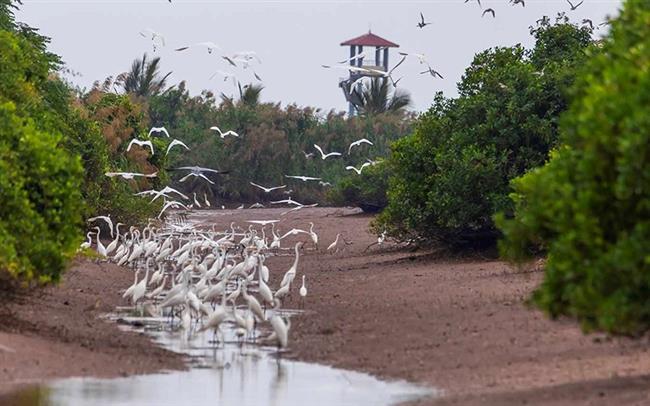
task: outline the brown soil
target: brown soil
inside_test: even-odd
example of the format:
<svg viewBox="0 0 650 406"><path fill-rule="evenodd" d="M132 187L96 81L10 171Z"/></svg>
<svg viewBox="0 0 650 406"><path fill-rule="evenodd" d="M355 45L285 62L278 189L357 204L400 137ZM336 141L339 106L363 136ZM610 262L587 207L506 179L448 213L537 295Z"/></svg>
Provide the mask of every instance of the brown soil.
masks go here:
<svg viewBox="0 0 650 406"><path fill-rule="evenodd" d="M340 231L351 244L343 254L315 254L307 243L300 262L295 291L300 285L301 274L305 272L308 291L305 307L307 313L293 321L291 333L291 356L301 360L318 362L349 369L366 371L387 379L404 379L442 389L446 395L443 399L420 401L418 405L512 405L531 404L554 405L650 405L650 357L647 341L608 337L602 334L583 335L576 323L570 320L550 321L540 312L526 307L525 301L544 276L536 264L518 269L496 260L479 256L455 258L444 252L412 252L389 245L367 247L377 239L368 233L370 217L347 210L325 209L304 209L288 216L281 224L282 232L294 227L308 229L308 222L313 221L320 238L321 251L328 246ZM276 209L260 211L235 211L234 217L214 215L209 219L223 227L232 220L243 226L243 220L280 218ZM273 288L293 261L293 255L268 260ZM284 306L299 307L298 294Z"/></svg>
<svg viewBox="0 0 650 406"><path fill-rule="evenodd" d="M179 355L156 347L147 337L133 333L120 331L116 324L99 318L123 302L119 290L129 286L133 280L133 272L110 264L96 264L88 260L79 260L68 271L59 285L38 290L0 302L0 395L19 386L54 378L81 376L113 377L141 373L147 373L168 369L185 369L183 358Z"/></svg>
<svg viewBox="0 0 650 406"><path fill-rule="evenodd" d="M284 217L280 225L283 233L294 227L306 229L313 220L323 251L340 231L351 244L339 254L316 253L308 243L302 253L293 297L283 306L299 307L297 291L302 274L306 274L308 291L304 315L293 319L289 357L369 372L387 379L404 379L444 390L445 397L420 401L417 405L650 405L650 357L647 340L612 338L599 334L584 336L572 320L550 321L539 312L528 308L524 302L543 276L534 265L520 269L480 255L455 257L443 252L413 252L390 245L367 247L377 240L366 231L371 218L345 209L301 209ZM110 265L97 265L86 262L78 264L68 273L62 285L26 297L21 304L11 304L5 309L0 335L0 344L16 349L15 354L0 350L0 389L20 381L72 375L111 376L184 366L180 357L154 347L145 337L118 332L115 326L96 319L120 302L118 290L131 284L132 273ZM245 220L277 219L284 209L199 212L191 216L195 220L224 229L232 221L245 228ZM292 249L286 255L268 259L267 264L271 270L271 287L275 288L293 260ZM292 237L283 247L290 247L303 237Z"/></svg>

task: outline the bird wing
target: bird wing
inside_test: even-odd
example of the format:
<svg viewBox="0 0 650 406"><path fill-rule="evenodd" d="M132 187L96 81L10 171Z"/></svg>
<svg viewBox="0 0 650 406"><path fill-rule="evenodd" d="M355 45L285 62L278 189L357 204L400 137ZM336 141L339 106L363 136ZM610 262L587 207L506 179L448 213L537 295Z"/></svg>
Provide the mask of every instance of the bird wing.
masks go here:
<svg viewBox="0 0 650 406"><path fill-rule="evenodd" d="M189 197L183 194L177 190L168 186L164 189L163 190L165 191L178 194L178 195L187 200Z"/></svg>
<svg viewBox="0 0 650 406"><path fill-rule="evenodd" d="M183 51L189 49L190 46L186 46L184 47L183 47L175 49L175 51Z"/></svg>
<svg viewBox="0 0 650 406"><path fill-rule="evenodd" d="M421 21L424 25L425 21L425 20L422 12L420 12Z"/></svg>
<svg viewBox="0 0 650 406"><path fill-rule="evenodd" d="M154 154L154 150L153 145L151 141L145 141L140 144L141 146L144 145L148 146L150 149L153 156Z"/></svg>
<svg viewBox="0 0 650 406"><path fill-rule="evenodd" d="M320 153L323 159L324 159L325 155L322 149L316 144L314 144L314 146Z"/></svg>
<svg viewBox="0 0 650 406"><path fill-rule="evenodd" d="M210 131L211 130L219 132L220 135L224 135L223 134L219 127L215 126L211 126L213 127L210 127Z"/></svg>
<svg viewBox="0 0 650 406"><path fill-rule="evenodd" d="M226 173L221 171L209 168L197 167L194 168L197 170L203 172L223 173Z"/></svg>
<svg viewBox="0 0 650 406"><path fill-rule="evenodd" d="M332 152L325 155L325 158L332 156L341 156L342 154L338 152Z"/></svg>
<svg viewBox="0 0 650 406"><path fill-rule="evenodd" d="M127 147L126 152L129 152L131 148L134 143L138 143L136 139L132 139L134 140L131 140Z"/></svg>
<svg viewBox="0 0 650 406"><path fill-rule="evenodd" d="M206 180L211 184L214 184L214 182L212 181L203 174L201 173L199 174L198 175L198 176Z"/></svg>
<svg viewBox="0 0 650 406"><path fill-rule="evenodd" d="M183 147L187 150L190 150L190 148L180 140L174 139L169 145L167 149L167 155L173 146L179 145Z"/></svg>
<svg viewBox="0 0 650 406"><path fill-rule="evenodd" d="M253 182L249 182L250 184L263 190L266 192L269 192L271 189L266 188Z"/></svg>
<svg viewBox="0 0 650 406"><path fill-rule="evenodd" d="M389 77L390 76L394 70L398 67L405 61L407 57L405 56L403 56L401 60L388 72Z"/></svg>
<svg viewBox="0 0 650 406"><path fill-rule="evenodd" d="M228 62L230 64L235 67L237 67L236 63L230 58L226 56L222 56L222 58Z"/></svg>
<svg viewBox="0 0 650 406"><path fill-rule="evenodd" d="M239 137L239 134L236 132L232 130L227 131L224 135L224 136L227 135L232 135L236 137Z"/></svg>
<svg viewBox="0 0 650 406"><path fill-rule="evenodd" d="M194 173L189 173L189 174L183 177L179 180L179 182L183 182L189 178L189 177L194 175L195 177Z"/></svg>
<svg viewBox="0 0 650 406"><path fill-rule="evenodd" d="M151 174L135 174L133 175L139 176L143 176L149 178L157 177L158 172L157 171Z"/></svg>
<svg viewBox="0 0 650 406"><path fill-rule="evenodd" d="M160 126L159 131L165 133L165 135L169 138L170 138L170 134L169 133L165 127L161 127Z"/></svg>
<svg viewBox="0 0 650 406"><path fill-rule="evenodd" d="M346 166L345 170L352 170L356 172L358 174L362 173L360 172L362 171L353 166Z"/></svg>

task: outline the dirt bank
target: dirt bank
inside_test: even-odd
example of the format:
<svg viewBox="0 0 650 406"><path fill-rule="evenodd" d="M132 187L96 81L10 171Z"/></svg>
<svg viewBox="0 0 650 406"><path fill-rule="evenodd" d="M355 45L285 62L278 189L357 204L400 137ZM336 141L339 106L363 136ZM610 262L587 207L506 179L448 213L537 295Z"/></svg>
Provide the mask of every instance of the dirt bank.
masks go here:
<svg viewBox="0 0 650 406"><path fill-rule="evenodd" d="M283 232L295 227L307 228L312 220L320 237L321 250L329 245L340 231L351 243L345 252L334 255L315 254L306 250L301 260L297 281L303 272L307 275L308 297L305 306L309 313L293 321L291 336L292 357L368 372L386 378L400 378L444 389L448 397L437 401L424 401L419 404L501 405L520 404L575 405L650 404L650 357L647 340L610 339L601 334L584 336L572 321L549 321L539 312L527 308L523 302L542 278L541 272L531 267L518 270L499 261L480 258L451 260L441 254L400 251L374 246L366 250L377 239L366 232L370 217L332 209L306 209L290 215L280 223ZM214 215L208 219L222 226L233 220L244 226L244 220L279 218L279 210L236 211L234 217ZM267 261L272 273L272 286L276 286L294 258L287 256ZM297 295L285 306L298 306Z"/></svg>
<svg viewBox="0 0 650 406"><path fill-rule="evenodd" d="M120 331L116 324L101 320L100 316L111 311L122 302L119 291L133 282L133 272L110 264L96 264L87 260L78 260L65 275L60 285L37 290L25 295L9 299L5 295L0 303L0 395L18 386L54 378L82 376L112 377L171 369L182 369L185 365L181 356L156 347L145 336Z"/></svg>

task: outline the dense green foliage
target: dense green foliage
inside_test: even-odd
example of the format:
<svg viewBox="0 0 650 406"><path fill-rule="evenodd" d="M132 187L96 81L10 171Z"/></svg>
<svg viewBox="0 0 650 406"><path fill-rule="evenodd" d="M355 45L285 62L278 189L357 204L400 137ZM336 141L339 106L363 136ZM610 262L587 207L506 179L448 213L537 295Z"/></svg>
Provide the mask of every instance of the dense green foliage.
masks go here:
<svg viewBox="0 0 650 406"><path fill-rule="evenodd" d="M430 110L419 118L414 134L395 142L388 164L392 173L389 183L388 205L375 224L377 230L385 230L394 237L441 241L453 244L479 239L494 239L497 235L492 218L495 212L512 210L508 197L510 180L544 163L551 148L556 146L559 114L567 107L567 86L575 79L577 67L583 63L586 49L591 43L591 30L572 25L561 15L553 26L546 21L530 31L537 41L533 50L526 50L520 46L490 49L476 55L458 86L459 98L448 99L439 94Z"/></svg>
<svg viewBox="0 0 650 406"><path fill-rule="evenodd" d="M12 2L5 0L0 2L0 168L0 277L14 280L48 282L57 280L80 240L84 217L104 213L131 224L144 220L154 210L133 196L133 189L123 181L109 179L103 174L110 169L138 169L147 165L157 171L156 165L163 166L164 162L150 162L138 152L125 157L123 151L129 139L122 138L118 146L113 146L112 134L132 135L146 134L147 117L128 97L111 94L97 95L97 89L81 100L56 74L60 66L59 57L46 51L48 40L29 27L14 22Z"/></svg>
<svg viewBox="0 0 650 406"><path fill-rule="evenodd" d="M61 147L61 141L67 129L65 123L51 105L58 100L57 87L48 80L49 71L57 66L58 59L44 52L46 41L31 30L13 25L10 6L6 1L0 5L0 114L0 242L0 271L11 277L26 280L36 279L42 282L56 280L77 245L80 219L81 196L79 191L82 168L78 158Z"/></svg>
<svg viewBox="0 0 650 406"><path fill-rule="evenodd" d="M548 252L544 282L534 296L534 302L553 316L566 315L578 318L586 329L598 328L613 332L634 334L647 330L650 326L650 125L650 3L642 0L631 0L626 3L620 18L613 22L611 34L602 44L602 50L593 55L577 82L575 100L561 123L561 145L546 166L532 171L513 182L515 191L512 196L516 206L514 219L501 214L499 223L505 237L501 245L502 252L512 259L523 259L540 247Z"/></svg>
<svg viewBox="0 0 650 406"><path fill-rule="evenodd" d="M214 178L216 183L212 185L198 178L176 185L187 191L195 191L201 196L205 192L209 197L231 201L258 201L277 200L283 195L281 190L268 195L248 183L252 181L265 186L287 185L287 190L292 190L292 197L306 203L326 202L327 187L318 183L287 179L284 175L304 175L322 178L324 182L335 184L346 175L345 165L358 166L367 160L387 155L390 143L410 131L410 116L403 113L381 114L370 117L345 118L342 113L331 112L324 117L312 108L301 108L291 104L283 108L278 104L259 102L259 89L246 87L237 101L223 97L219 102L210 91L191 98L182 82L178 87L150 100L150 114L153 125L165 125L173 137L183 140L192 150L177 150L170 153L170 166L197 165L231 172ZM322 160L313 144L318 144L325 152L338 151L344 153L344 157ZM355 148L348 154L349 143L364 137L370 139L375 145ZM239 138L232 137L220 138L218 134L208 128L217 126L224 131L232 129L240 134Z"/></svg>

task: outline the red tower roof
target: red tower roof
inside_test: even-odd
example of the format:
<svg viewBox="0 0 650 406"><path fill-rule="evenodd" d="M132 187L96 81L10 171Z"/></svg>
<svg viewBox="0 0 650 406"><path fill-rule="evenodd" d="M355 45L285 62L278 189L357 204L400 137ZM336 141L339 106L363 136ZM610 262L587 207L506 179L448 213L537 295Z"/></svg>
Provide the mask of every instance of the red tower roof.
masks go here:
<svg viewBox="0 0 650 406"><path fill-rule="evenodd" d="M399 45L378 36L374 34L369 31L368 33L358 37L345 41L340 44L342 46L363 46L386 47L399 47Z"/></svg>

